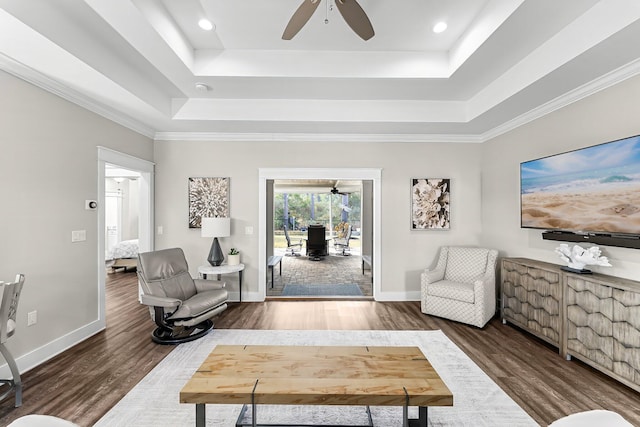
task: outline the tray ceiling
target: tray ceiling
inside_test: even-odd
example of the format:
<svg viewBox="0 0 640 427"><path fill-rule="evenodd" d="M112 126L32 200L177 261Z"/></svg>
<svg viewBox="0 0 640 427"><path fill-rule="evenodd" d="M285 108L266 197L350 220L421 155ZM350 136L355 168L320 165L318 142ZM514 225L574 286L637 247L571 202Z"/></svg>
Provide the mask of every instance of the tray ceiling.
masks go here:
<svg viewBox="0 0 640 427"><path fill-rule="evenodd" d="M202 139L422 141L482 141L637 73L640 54L640 3L636 0L446 0L358 0L374 26L375 36L366 42L351 31L330 0L323 0L311 19L290 42L280 39L290 17L303 0L82 0L55 3L48 0L0 0L0 68L60 95L146 135L160 139ZM214 23L214 31L203 31L196 23L204 16ZM431 28L440 20L448 23L447 31L437 34Z"/></svg>

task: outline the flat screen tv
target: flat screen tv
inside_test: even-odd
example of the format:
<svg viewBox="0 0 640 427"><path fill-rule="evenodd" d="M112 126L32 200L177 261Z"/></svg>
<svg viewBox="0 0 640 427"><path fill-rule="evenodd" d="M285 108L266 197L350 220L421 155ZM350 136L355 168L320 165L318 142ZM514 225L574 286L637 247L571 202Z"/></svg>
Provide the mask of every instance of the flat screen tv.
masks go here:
<svg viewBox="0 0 640 427"><path fill-rule="evenodd" d="M521 227L526 228L546 229L552 231L634 238L640 235L640 135L521 163L520 167L521 193Z"/></svg>

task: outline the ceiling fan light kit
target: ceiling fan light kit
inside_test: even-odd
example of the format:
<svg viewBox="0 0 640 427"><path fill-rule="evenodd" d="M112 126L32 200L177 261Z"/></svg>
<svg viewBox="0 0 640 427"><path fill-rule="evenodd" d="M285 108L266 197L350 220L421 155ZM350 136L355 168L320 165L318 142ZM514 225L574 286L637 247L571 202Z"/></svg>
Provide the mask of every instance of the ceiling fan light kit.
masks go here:
<svg viewBox="0 0 640 427"><path fill-rule="evenodd" d="M338 10L349 27L360 37L365 41L371 39L375 34L373 27L366 13L356 0L335 0L335 4ZM282 35L282 40L291 40L306 24L319 6L320 0L304 0L292 16ZM328 23L328 19L325 19L325 23Z"/></svg>
<svg viewBox="0 0 640 427"><path fill-rule="evenodd" d="M208 31L212 31L214 28L214 24L209 20L205 18L203 18L198 21L198 23L199 27L203 30Z"/></svg>

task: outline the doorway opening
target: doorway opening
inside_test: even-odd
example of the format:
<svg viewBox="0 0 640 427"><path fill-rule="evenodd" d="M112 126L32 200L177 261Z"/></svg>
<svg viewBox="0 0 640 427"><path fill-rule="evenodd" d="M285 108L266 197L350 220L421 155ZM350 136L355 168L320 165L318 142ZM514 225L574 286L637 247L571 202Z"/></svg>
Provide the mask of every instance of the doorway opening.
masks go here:
<svg viewBox="0 0 640 427"><path fill-rule="evenodd" d="M276 213L275 204L275 182L289 182L293 185L306 181L355 182L362 187L360 207L361 215L359 226L361 236L367 229L371 239L362 239L357 257L340 255L346 259L354 259L358 266L352 270L362 276L364 266L366 279L371 284L371 296L375 299L380 290L380 221L380 187L381 169L352 168L348 169L298 168L294 169L259 169L259 210L261 214L259 218L259 285L258 294L251 297L259 302L267 298L267 285L271 290L271 277L279 277L279 267L283 264L271 265L275 252L275 228L280 223L275 220ZM282 233L284 233L284 223L291 228L296 223L296 230L307 236L301 240L311 240L309 232L315 225L323 227L327 252L337 253L332 237L340 231L334 228L343 222L339 215L337 225L331 219L331 226L327 218L326 223L316 224L311 219L310 210L306 222L306 231L299 230L300 223L291 218L285 219L284 211L276 215L282 215ZM308 257L306 242L302 242L301 252ZM307 268L313 263L319 266L324 261L312 261L308 259ZM336 187L336 193L347 193L334 184L328 191ZM323 249L321 245L318 257L322 259ZM300 257L281 257L291 259L302 258L302 253ZM367 263L362 263L366 251ZM350 205L342 203L345 207L353 209ZM362 245L368 240L366 248ZM338 207L341 200L337 198ZM314 196L314 203L318 200Z"/></svg>
<svg viewBox="0 0 640 427"><path fill-rule="evenodd" d="M369 198L371 185L363 187L363 180L312 179L308 180L271 180L266 184L273 187L273 221L271 230L273 246L267 249L271 259L276 258L278 273L268 277L267 298L337 298L350 299L371 298L373 294L372 272L362 261L362 243L368 241L367 249L371 247L371 221L363 221L363 217L372 217L371 209L362 210L364 191Z"/></svg>
<svg viewBox="0 0 640 427"><path fill-rule="evenodd" d="M99 306L98 321L101 327L106 327L106 275L109 268L117 267L131 273L135 271L137 253L153 250L153 207L154 163L102 147L98 147L98 263L99 267L98 288Z"/></svg>
<svg viewBox="0 0 640 427"><path fill-rule="evenodd" d="M105 198L104 202L105 214L105 251L107 274L111 273L132 271L136 269L137 259L139 248L138 230L139 226L139 211L140 172L127 169L106 162L105 169Z"/></svg>

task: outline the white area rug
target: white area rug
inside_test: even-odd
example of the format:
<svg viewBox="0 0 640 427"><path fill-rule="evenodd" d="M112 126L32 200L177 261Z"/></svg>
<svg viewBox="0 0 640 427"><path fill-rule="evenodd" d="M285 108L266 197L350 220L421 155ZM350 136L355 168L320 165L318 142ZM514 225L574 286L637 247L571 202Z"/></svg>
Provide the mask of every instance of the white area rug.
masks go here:
<svg viewBox="0 0 640 427"><path fill-rule="evenodd" d="M503 426L507 427L536 426L536 422L527 414L451 341L440 331L338 331L230 330L215 329L202 339L179 345L151 372L98 422L95 426L160 427L195 426L195 404L179 404L179 392L215 346L219 344L240 345L330 345L419 346L452 392L454 396L454 407L432 407L428 409L429 426ZM277 406L258 406L258 423L304 423L315 422L347 424L363 419L364 413L362 407L303 407ZM207 426L234 427L242 405L206 405ZM371 407L374 425L382 427L402 427L402 408L390 407ZM417 408L411 408L410 416L417 417Z"/></svg>

